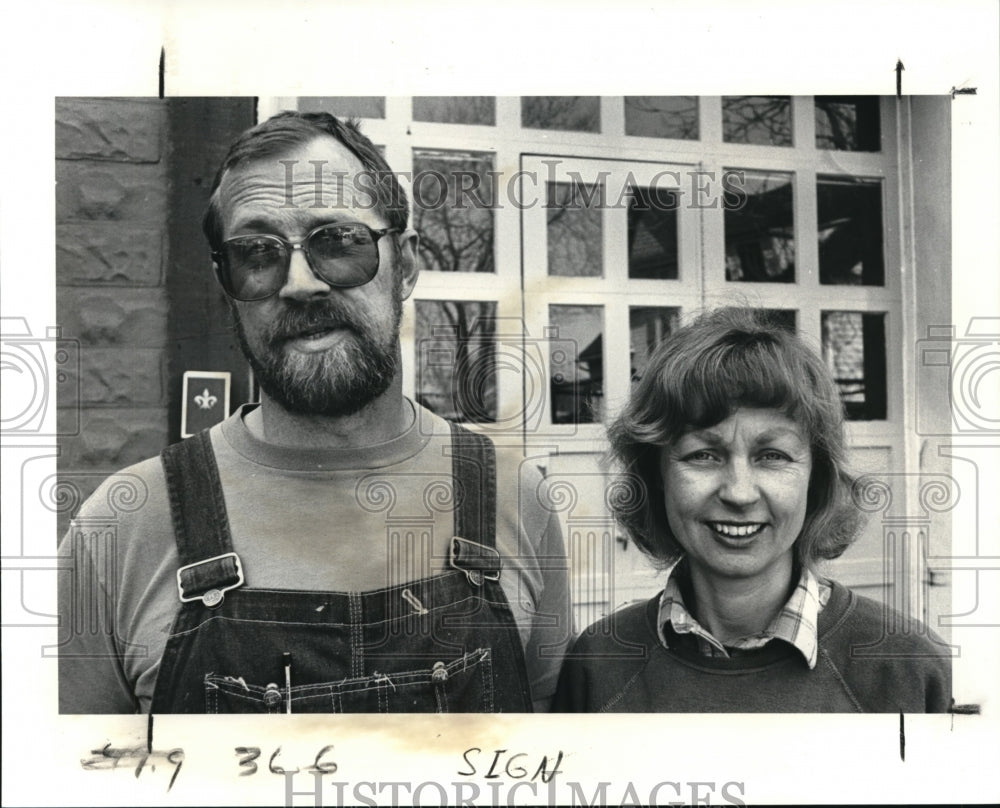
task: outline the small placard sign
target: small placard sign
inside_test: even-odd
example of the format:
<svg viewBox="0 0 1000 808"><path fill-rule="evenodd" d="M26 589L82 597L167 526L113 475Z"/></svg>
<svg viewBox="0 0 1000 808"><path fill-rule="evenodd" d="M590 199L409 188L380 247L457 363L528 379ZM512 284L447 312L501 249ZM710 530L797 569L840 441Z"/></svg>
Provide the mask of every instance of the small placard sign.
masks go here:
<svg viewBox="0 0 1000 808"><path fill-rule="evenodd" d="M181 438L187 438L224 420L229 413L231 372L186 371L183 375L183 394L181 421Z"/></svg>

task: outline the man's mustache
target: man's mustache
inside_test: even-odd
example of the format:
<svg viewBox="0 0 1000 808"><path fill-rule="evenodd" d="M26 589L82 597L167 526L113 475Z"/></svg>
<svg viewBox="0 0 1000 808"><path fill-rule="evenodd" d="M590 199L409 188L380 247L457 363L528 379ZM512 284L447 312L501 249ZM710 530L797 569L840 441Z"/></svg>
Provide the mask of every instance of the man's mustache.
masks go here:
<svg viewBox="0 0 1000 808"><path fill-rule="evenodd" d="M368 332L367 324L358 317L349 307L338 301L327 300L308 303L289 302L286 307L268 326L264 335L266 342L273 343L293 339L306 334L337 328L347 328L364 335Z"/></svg>

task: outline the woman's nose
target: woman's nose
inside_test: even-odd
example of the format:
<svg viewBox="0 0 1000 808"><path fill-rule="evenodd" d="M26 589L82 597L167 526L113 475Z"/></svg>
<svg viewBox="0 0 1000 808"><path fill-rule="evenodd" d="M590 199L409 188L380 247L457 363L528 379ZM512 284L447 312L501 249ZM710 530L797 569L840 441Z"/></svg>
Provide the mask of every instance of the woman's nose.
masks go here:
<svg viewBox="0 0 1000 808"><path fill-rule="evenodd" d="M720 498L726 503L742 507L751 504L759 498L759 491L755 471L747 461L738 459L732 459L725 466L723 479L719 491Z"/></svg>

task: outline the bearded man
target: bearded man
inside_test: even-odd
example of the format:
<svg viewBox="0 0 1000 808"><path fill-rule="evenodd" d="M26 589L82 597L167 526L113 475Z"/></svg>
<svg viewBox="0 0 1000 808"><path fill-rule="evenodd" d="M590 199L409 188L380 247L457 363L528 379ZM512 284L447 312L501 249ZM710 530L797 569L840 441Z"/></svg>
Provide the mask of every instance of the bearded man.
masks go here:
<svg viewBox="0 0 1000 808"><path fill-rule="evenodd" d="M217 173L204 223L218 280L228 298L240 344L260 386L260 403L245 405L224 422L110 478L84 505L60 547L75 572L60 590L60 614L70 622L88 615L101 631L74 631L60 649L60 710L67 713L366 712L521 712L547 708L571 630L565 554L558 521L538 500L545 483L532 465L495 448L489 439L443 420L403 395L399 333L402 305L416 285L418 235L408 227L408 200L382 155L354 124L324 113L283 113L238 137ZM114 541L96 548L81 541L82 531L98 527L109 490L123 476L144 486L144 503L106 526Z"/></svg>

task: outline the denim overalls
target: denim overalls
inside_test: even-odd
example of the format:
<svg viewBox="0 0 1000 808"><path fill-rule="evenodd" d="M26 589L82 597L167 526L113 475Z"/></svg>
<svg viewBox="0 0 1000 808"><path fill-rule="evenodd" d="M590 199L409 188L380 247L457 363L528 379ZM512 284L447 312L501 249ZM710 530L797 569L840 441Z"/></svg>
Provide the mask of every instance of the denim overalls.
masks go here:
<svg viewBox="0 0 1000 808"><path fill-rule="evenodd" d="M152 704L153 713L412 712L531 712L532 706L522 644L508 601L499 583L501 563L495 540L496 483L494 446L488 439L452 425L452 473L457 509L447 572L383 589L359 593L256 589L244 587L241 564L233 549L219 474L207 430L162 452L179 559L178 586L181 603L162 658Z"/></svg>

